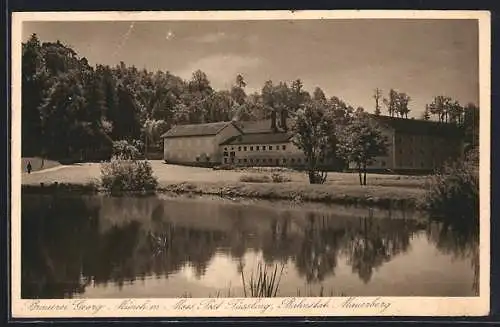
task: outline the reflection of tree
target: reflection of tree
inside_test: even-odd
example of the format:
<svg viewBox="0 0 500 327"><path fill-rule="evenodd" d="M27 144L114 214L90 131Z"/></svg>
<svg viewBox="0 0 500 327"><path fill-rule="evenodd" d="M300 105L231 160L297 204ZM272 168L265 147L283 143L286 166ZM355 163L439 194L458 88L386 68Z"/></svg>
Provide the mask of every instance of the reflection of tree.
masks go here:
<svg viewBox="0 0 500 327"><path fill-rule="evenodd" d="M297 248L297 242L296 235L291 235L290 231L291 223L291 219L289 213L285 212L279 217L273 217L269 222L269 232L264 234L260 245L262 250L264 260L266 264L284 263L294 254L294 248Z"/></svg>
<svg viewBox="0 0 500 327"><path fill-rule="evenodd" d="M304 231L304 237L301 243L301 247L295 259L296 266L300 275L305 277L308 282L322 282L326 276L330 274L334 275L334 270L337 265L337 258L340 248L341 240L345 232L343 229L331 229L326 225L327 220L313 216L315 214L309 213L307 220L307 224Z"/></svg>
<svg viewBox="0 0 500 327"><path fill-rule="evenodd" d="M436 247L442 253L451 255L456 258L469 259L474 272L472 287L473 291L478 295L479 289L479 223L478 219L471 219L468 221L464 219L460 220L455 220L451 217L447 219L440 218L439 221L434 221L430 223L427 232L427 237Z"/></svg>
<svg viewBox="0 0 500 327"><path fill-rule="evenodd" d="M393 256L408 251L410 241L410 237L414 230L414 225L405 220L376 219L370 218L360 218L358 228L354 230L348 238L345 250L348 262L351 265L353 272L357 273L365 283L369 282L373 274L373 270L381 266L386 262L390 261Z"/></svg>
<svg viewBox="0 0 500 327"><path fill-rule="evenodd" d="M83 291L89 280L81 277L81 264L84 254L79 244L85 242L85 237L88 232L97 221L97 210L87 207L83 201L70 198L65 198L57 196L53 198L45 197L33 197L22 195L22 222L21 239L22 245L21 268L22 281L21 294L22 298L36 298L40 297L55 298L66 297Z"/></svg>
<svg viewBox="0 0 500 327"><path fill-rule="evenodd" d="M242 267L245 253L251 249L262 253L265 262L271 264L292 261L301 277L312 283L320 282L329 276L334 275L339 254L344 253L353 270L365 283L370 280L374 269L388 261L397 254L408 250L410 237L417 228L413 221L402 219L381 219L344 217L335 213L329 214L305 211L297 215L298 211L274 210L262 217L243 206L231 206L219 212L220 216L213 225L204 221L205 217L195 217L187 222L177 216L175 204L146 198L147 204L121 199L118 203L121 209L127 211L127 220L121 220L120 211L111 206L117 202L108 198L45 197L27 196L23 198L22 263L22 297L42 296L50 298L67 297L82 290L91 282L98 284L112 282L119 286L148 276L167 277L190 265L197 277L203 276L214 255L221 252L232 257ZM459 244L468 244L467 239L461 238L454 239L457 244L442 236L450 232L446 229L433 236L439 248L456 250Z"/></svg>

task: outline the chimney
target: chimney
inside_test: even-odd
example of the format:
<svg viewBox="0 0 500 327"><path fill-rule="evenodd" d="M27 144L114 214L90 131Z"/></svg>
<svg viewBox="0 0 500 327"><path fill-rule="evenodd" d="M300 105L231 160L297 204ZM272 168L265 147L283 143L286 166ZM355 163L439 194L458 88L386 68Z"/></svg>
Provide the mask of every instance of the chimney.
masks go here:
<svg viewBox="0 0 500 327"><path fill-rule="evenodd" d="M281 125L280 127L286 132L288 130L287 121L287 114L288 114L287 110L282 110L281 113L281 117L280 121Z"/></svg>
<svg viewBox="0 0 500 327"><path fill-rule="evenodd" d="M274 110L272 110L271 115L271 131L272 129L275 133L277 131L276 118L276 111Z"/></svg>

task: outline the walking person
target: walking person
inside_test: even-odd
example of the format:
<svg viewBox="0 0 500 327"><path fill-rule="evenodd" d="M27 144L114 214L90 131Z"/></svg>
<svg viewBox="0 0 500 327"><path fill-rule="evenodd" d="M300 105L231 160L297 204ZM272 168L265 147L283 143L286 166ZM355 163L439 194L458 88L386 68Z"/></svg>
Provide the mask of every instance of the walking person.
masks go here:
<svg viewBox="0 0 500 327"><path fill-rule="evenodd" d="M30 174L32 170L32 166L30 161L28 161L27 167L27 171L29 175Z"/></svg>

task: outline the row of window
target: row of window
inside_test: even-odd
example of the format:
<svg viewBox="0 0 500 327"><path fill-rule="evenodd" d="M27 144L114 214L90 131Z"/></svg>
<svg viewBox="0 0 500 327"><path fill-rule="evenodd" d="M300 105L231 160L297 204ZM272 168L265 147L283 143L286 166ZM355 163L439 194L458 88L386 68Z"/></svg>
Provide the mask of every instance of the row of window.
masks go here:
<svg viewBox="0 0 500 327"><path fill-rule="evenodd" d="M255 151L265 151L267 150L272 151L273 149L278 150L280 150L280 146L278 145L274 146L274 147L271 145L268 146L264 145L260 146L259 145L255 146L239 146L237 147L238 151L254 151L254 147L255 149ZM286 145L281 145L281 150L286 150ZM225 146L224 151L228 151L228 148L226 147ZM234 150L234 147L232 147L231 150Z"/></svg>
<svg viewBox="0 0 500 327"><path fill-rule="evenodd" d="M245 158L243 159L237 159L237 163L241 164L244 163L271 163L275 162L277 164L286 164L288 159L285 158L281 159L261 158L248 158L250 159ZM303 160L300 158L294 159L296 158L291 158L289 163L296 164L294 163L300 164L303 162L307 162L307 158ZM228 163L228 158L224 158L224 163Z"/></svg>

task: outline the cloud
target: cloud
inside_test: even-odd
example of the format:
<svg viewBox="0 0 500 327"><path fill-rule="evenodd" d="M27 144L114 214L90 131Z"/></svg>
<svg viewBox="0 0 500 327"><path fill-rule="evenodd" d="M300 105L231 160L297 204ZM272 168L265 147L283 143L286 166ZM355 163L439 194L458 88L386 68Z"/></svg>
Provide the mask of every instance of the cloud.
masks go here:
<svg viewBox="0 0 500 327"><path fill-rule="evenodd" d="M257 57L244 56L232 54L219 54L202 58L190 63L183 69L178 72L178 75L185 79L191 78L193 72L199 69L206 73L213 87L217 89L228 88L234 81L237 74L241 74L244 75L257 68L262 64L262 60Z"/></svg>

